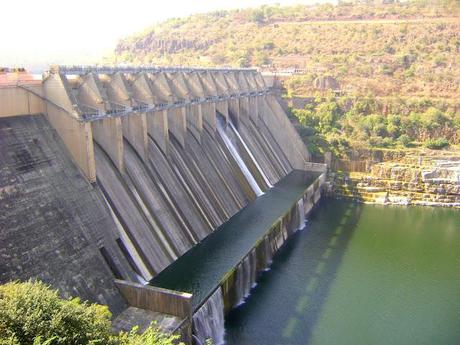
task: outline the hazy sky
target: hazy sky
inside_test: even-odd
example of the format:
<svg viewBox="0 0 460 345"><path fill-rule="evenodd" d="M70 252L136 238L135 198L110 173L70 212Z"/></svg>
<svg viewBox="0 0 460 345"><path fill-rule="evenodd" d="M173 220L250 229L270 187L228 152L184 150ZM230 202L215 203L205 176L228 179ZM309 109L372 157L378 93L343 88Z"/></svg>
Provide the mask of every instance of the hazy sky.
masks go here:
<svg viewBox="0 0 460 345"><path fill-rule="evenodd" d="M60 0L0 0L0 66L13 66L42 67L52 63L71 64L83 64L94 63L102 56L113 49L118 38L143 30L156 22L169 18L220 9L252 7L267 3L278 3L283 4L329 2L329 0L280 0L276 1L264 0L165 0L161 1L153 0L125 0L121 1L93 0L78 0L74 1Z"/></svg>

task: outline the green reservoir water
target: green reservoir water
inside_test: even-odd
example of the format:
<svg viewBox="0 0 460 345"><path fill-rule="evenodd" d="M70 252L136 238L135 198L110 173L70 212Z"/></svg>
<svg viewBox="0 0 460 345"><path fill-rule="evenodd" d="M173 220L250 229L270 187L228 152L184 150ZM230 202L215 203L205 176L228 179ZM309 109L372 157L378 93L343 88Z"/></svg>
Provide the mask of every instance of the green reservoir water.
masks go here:
<svg viewBox="0 0 460 345"><path fill-rule="evenodd" d="M349 201L325 199L311 216L306 229L294 235L275 257L270 271L263 273L247 302L231 312L226 319L226 344L231 345L295 345L305 344L328 345L357 345L460 344L460 211L440 208L383 206L356 204Z"/></svg>

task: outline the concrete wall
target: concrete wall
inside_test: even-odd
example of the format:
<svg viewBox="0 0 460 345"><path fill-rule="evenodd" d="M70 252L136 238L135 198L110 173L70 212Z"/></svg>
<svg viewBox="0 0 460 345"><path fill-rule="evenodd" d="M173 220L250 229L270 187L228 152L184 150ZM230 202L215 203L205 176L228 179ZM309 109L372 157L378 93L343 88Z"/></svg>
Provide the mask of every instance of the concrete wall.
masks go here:
<svg viewBox="0 0 460 345"><path fill-rule="evenodd" d="M123 280L115 280L116 285L130 306L163 314L175 316L182 320L177 329L173 332L181 336L181 341L188 345L192 343L192 313L191 294L174 291L147 285L143 285Z"/></svg>
<svg viewBox="0 0 460 345"><path fill-rule="evenodd" d="M108 154L112 161L119 170L120 172L124 172L123 140L123 136L121 118L107 118L92 123L93 138L104 150Z"/></svg>
<svg viewBox="0 0 460 345"><path fill-rule="evenodd" d="M79 121L79 117L77 101L69 90L70 86L65 78L59 74L52 74L43 82L43 93L45 98L50 101L45 102L45 110L48 120L59 135L63 141L75 162L89 181L94 182L96 178L96 173L94 155L92 129L89 123Z"/></svg>
<svg viewBox="0 0 460 345"><path fill-rule="evenodd" d="M201 105L202 111L202 120L205 126L208 126L213 132L216 128L216 103L212 102L213 103L205 103ZM227 110L228 112L228 107Z"/></svg>
<svg viewBox="0 0 460 345"><path fill-rule="evenodd" d="M200 104L191 104L186 107L187 130L191 132L197 139L200 143L201 139L201 134L203 127L203 120L202 105Z"/></svg>
<svg viewBox="0 0 460 345"><path fill-rule="evenodd" d="M44 107L43 100L39 97L30 92L29 92L22 88L15 86L6 86L4 87L0 87L0 118L3 117L16 116L32 114L39 114L44 113ZM42 95L43 91L41 85L26 86L38 94Z"/></svg>
<svg viewBox="0 0 460 345"><path fill-rule="evenodd" d="M179 108L174 108L167 110L168 116L168 127L170 132L179 142L183 147L185 144L186 120L186 107L181 107Z"/></svg>
<svg viewBox="0 0 460 345"><path fill-rule="evenodd" d="M48 120L59 135L63 141L75 162L90 182L94 182L96 179L96 173L94 155L92 130L90 123L79 122L72 118L65 112L48 103L46 107L46 112Z"/></svg>
<svg viewBox="0 0 460 345"><path fill-rule="evenodd" d="M166 314L177 316L181 318L185 318L190 317L192 313L191 294L173 291L152 286L138 284L122 280L114 280L117 286L128 303L131 306L154 311Z"/></svg>
<svg viewBox="0 0 460 345"><path fill-rule="evenodd" d="M162 150L166 154L168 151L169 140L168 123L168 115L166 110L162 110L164 111L159 111L147 114L147 129L148 133Z"/></svg>
<svg viewBox="0 0 460 345"><path fill-rule="evenodd" d="M108 305L115 315L127 306L113 282L114 272L126 279L133 279L128 266L123 264L123 257L116 243L117 235L116 228L97 187L90 185L73 163L63 143L43 115L4 118L0 119L0 262L0 283L15 280L39 279L59 290L65 298L78 296L84 300ZM115 272L103 258L103 252L110 261Z"/></svg>
<svg viewBox="0 0 460 345"><path fill-rule="evenodd" d="M139 155L144 161L147 159L147 147L148 143L147 130L147 121L145 113L136 113L129 116L122 117L122 121L123 135L133 147Z"/></svg>

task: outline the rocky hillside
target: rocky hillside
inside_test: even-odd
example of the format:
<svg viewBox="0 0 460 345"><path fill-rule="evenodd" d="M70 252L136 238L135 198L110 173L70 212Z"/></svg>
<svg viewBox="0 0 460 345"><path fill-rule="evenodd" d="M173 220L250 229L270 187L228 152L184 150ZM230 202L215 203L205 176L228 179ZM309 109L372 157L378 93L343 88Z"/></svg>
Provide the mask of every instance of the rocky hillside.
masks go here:
<svg viewBox="0 0 460 345"><path fill-rule="evenodd" d="M331 88L354 94L372 94L381 96L398 95L452 98L459 95L460 73L458 55L460 51L460 26L455 1L424 1L371 5L343 3L335 6L329 4L317 6L266 6L250 9L215 12L168 20L153 27L143 33L126 38L119 42L112 60L118 62L173 65L202 65L263 66L267 68L297 68L302 70L302 74L289 79L287 85L292 93L308 95L325 85L314 81L320 76L328 75L334 79Z"/></svg>

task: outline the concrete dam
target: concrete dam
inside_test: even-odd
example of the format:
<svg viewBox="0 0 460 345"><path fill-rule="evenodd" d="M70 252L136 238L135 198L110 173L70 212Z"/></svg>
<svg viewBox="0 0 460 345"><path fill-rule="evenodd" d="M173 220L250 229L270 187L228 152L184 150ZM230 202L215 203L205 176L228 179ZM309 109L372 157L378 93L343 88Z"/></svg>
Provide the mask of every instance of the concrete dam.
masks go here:
<svg viewBox="0 0 460 345"><path fill-rule="evenodd" d="M244 302L257 280L258 273L268 267L273 256L291 234L304 226L305 218L320 198L326 171L325 165L309 162L309 153L273 93L256 70L242 69L65 67L53 66L37 84L20 83L0 86L0 281L39 279L58 289L64 297L78 296L85 300L108 305L113 314L114 330L128 330L136 324L143 330L154 320L165 330L180 333L185 343L204 344L210 337L216 345L224 343L224 317L234 307Z"/></svg>

